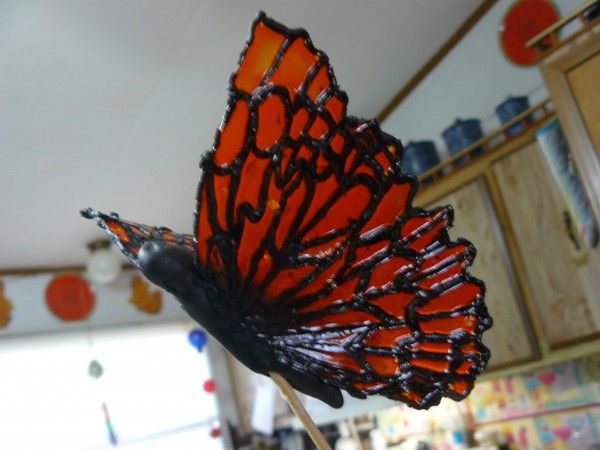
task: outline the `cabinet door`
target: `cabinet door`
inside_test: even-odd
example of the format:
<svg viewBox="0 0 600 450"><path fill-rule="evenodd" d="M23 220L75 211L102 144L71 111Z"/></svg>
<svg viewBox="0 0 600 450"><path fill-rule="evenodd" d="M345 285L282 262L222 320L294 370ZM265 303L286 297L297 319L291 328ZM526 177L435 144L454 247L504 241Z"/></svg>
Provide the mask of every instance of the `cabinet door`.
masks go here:
<svg viewBox="0 0 600 450"><path fill-rule="evenodd" d="M600 220L600 82L600 33L590 31L568 46L564 47L547 57L540 65L540 69L564 131L575 161L578 167L597 219Z"/></svg>
<svg viewBox="0 0 600 450"><path fill-rule="evenodd" d="M509 155L495 163L493 168L509 217L526 273L532 298L547 342L551 348L583 340L600 332L600 249L586 249L585 244L573 241L576 237L570 236L565 221L566 204L560 193L537 143L533 142L522 149Z"/></svg>
<svg viewBox="0 0 600 450"><path fill-rule="evenodd" d="M504 244L502 240L486 186L483 181L474 181L437 200L434 206L451 204L455 211L454 227L449 231L452 238L464 237L472 242L478 251L473 265L469 270L471 274L484 281L486 285L486 303L494 322L493 327L485 333L483 341L491 350L490 368L498 368L533 359L537 353L532 342L528 318L518 293Z"/></svg>
<svg viewBox="0 0 600 450"><path fill-rule="evenodd" d="M578 105L582 119L589 133L598 157L600 157L600 85L599 81L600 75L600 51L584 62L573 68L567 75L568 80L574 97Z"/></svg>

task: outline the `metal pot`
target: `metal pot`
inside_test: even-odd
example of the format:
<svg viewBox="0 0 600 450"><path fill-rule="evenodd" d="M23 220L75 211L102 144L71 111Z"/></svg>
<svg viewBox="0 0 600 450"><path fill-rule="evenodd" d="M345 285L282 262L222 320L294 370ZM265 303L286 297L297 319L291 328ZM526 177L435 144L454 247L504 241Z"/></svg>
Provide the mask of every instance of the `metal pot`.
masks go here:
<svg viewBox="0 0 600 450"><path fill-rule="evenodd" d="M468 119L466 120L456 119L453 125L447 128L442 132L442 136L451 155L453 155L482 138L483 134L480 121L477 119ZM471 155L476 155L481 154L483 150L482 148L478 148L471 153ZM466 162L466 158L461 158L454 164L460 165Z"/></svg>
<svg viewBox="0 0 600 450"><path fill-rule="evenodd" d="M495 112L502 124L506 123L529 108L529 102L527 96L514 97L510 96L495 108ZM530 123L532 120L532 116L527 116L524 121L515 124L508 128L506 132L507 136L513 136L523 131L526 127L526 123Z"/></svg>
<svg viewBox="0 0 600 450"><path fill-rule="evenodd" d="M435 146L434 142L430 141L421 141L419 142L410 142L404 146L404 153L401 167L403 172L412 175L417 176L432 168L441 162Z"/></svg>

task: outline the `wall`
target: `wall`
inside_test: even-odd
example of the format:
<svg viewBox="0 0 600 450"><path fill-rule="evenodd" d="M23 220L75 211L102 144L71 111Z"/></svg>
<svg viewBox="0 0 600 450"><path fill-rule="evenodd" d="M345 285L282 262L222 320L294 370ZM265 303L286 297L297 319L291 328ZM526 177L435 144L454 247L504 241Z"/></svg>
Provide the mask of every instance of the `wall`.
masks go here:
<svg viewBox="0 0 600 450"><path fill-rule="evenodd" d="M515 450L541 450L600 449L600 355L593 355L575 360L554 364L547 367L494 380L478 382L467 400L462 402L442 401L441 405L426 411L417 411L401 405L377 413L378 423L385 437L392 442L408 437L429 442L440 448L464 448L444 445L452 435L449 431L458 431L469 422L472 429L496 434L500 440L506 442Z"/></svg>
<svg viewBox="0 0 600 450"><path fill-rule="evenodd" d="M501 125L494 114L495 107L509 95L522 95L530 93L530 104L534 104L548 96L543 86L543 82L536 66L525 68L511 64L503 55L498 43L498 29L507 10L514 0L500 0L402 103L392 113L383 123L383 128L406 143L412 140L434 140L442 158L447 152L440 133L453 123L456 118L480 118L485 132ZM582 0L554 0L561 16L565 15L581 5Z"/></svg>

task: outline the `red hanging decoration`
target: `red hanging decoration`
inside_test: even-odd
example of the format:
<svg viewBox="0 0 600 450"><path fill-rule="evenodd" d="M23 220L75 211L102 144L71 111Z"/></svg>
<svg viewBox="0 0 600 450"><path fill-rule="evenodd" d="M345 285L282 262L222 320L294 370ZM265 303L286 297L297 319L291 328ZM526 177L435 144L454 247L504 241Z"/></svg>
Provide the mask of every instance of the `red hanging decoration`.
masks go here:
<svg viewBox="0 0 600 450"><path fill-rule="evenodd" d="M49 284L46 291L46 301L49 309L55 316L65 321L76 321L86 319L92 311L95 305L95 296L88 282L82 277L76 274L65 274L55 277Z"/></svg>
<svg viewBox="0 0 600 450"><path fill-rule="evenodd" d="M535 64L537 55L535 49L526 47L526 42L528 41L557 21L559 17L557 10L551 2L546 0L517 0L510 8L507 12L500 26L500 42L502 50L508 59L515 64L520 65L527 66ZM544 44L551 45L556 38L550 36Z"/></svg>
<svg viewBox="0 0 600 450"><path fill-rule="evenodd" d="M217 438L221 436L221 430L219 426L212 426L209 433L210 437L215 438Z"/></svg>
<svg viewBox="0 0 600 450"><path fill-rule="evenodd" d="M203 384L203 390L207 393L213 393L215 392L217 387L216 382L212 379L208 379L210 380L206 380Z"/></svg>

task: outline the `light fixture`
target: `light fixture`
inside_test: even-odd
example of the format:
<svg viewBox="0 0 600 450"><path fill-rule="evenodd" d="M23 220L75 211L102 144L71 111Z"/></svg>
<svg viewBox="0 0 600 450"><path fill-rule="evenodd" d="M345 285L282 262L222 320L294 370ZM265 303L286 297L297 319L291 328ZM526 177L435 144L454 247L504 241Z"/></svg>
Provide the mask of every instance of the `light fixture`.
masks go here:
<svg viewBox="0 0 600 450"><path fill-rule="evenodd" d="M86 264L86 270L87 274L92 281L97 283L104 284L112 282L119 276L122 267L118 255L110 250L111 242L107 239L99 239L88 243L88 247L92 253Z"/></svg>

